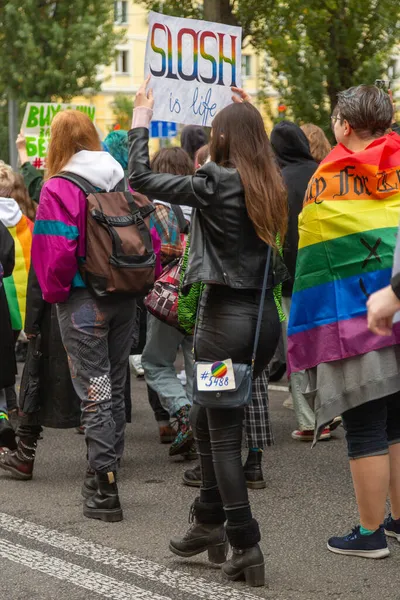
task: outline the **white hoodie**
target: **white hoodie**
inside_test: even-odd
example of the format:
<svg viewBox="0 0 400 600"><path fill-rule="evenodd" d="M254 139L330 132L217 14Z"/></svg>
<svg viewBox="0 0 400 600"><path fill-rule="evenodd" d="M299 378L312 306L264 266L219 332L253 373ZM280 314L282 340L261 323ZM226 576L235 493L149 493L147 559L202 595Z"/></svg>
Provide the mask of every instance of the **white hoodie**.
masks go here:
<svg viewBox="0 0 400 600"><path fill-rule="evenodd" d="M124 177L124 172L121 166L109 153L102 151L88 151L84 150L75 154L63 168L64 171L76 174L84 178L94 186L102 190L109 191L113 189Z"/></svg>
<svg viewBox="0 0 400 600"><path fill-rule="evenodd" d="M0 221L8 228L14 227L18 224L22 217L22 212L17 202L12 198L8 198L0 197Z"/></svg>

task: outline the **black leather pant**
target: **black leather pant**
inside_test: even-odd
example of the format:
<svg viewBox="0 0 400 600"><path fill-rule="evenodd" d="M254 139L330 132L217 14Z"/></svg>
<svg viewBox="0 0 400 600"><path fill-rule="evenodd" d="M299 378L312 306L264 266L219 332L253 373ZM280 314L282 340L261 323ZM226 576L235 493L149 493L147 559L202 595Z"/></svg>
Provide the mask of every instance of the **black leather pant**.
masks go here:
<svg viewBox="0 0 400 600"><path fill-rule="evenodd" d="M244 408L230 409L206 409L195 404L191 410L191 421L199 454L202 474L202 482L200 494L200 501L206 503L223 503L229 526L248 523L252 518L241 457L241 450L244 412Z"/></svg>

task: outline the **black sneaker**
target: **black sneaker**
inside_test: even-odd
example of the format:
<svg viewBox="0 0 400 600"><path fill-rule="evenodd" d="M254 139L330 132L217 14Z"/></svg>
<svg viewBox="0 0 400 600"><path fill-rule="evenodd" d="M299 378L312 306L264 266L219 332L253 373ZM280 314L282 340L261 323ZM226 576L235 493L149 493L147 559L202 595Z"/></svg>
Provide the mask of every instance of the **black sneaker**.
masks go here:
<svg viewBox="0 0 400 600"><path fill-rule="evenodd" d="M327 546L330 551L339 554L356 556L361 557L377 559L387 557L390 553L388 548L383 526L370 535L361 535L360 530L360 526L356 526L348 535L341 537L333 537L329 539Z"/></svg>
<svg viewBox="0 0 400 600"><path fill-rule="evenodd" d="M386 536L392 537L396 538L399 543L400 543L400 519L396 520L393 519L391 515L389 515L389 516L384 522L384 529Z"/></svg>
<svg viewBox="0 0 400 600"><path fill-rule="evenodd" d="M188 486L195 487L200 487L201 485L201 469L200 465L198 465L192 469L189 469L184 472L183 479L183 484Z"/></svg>

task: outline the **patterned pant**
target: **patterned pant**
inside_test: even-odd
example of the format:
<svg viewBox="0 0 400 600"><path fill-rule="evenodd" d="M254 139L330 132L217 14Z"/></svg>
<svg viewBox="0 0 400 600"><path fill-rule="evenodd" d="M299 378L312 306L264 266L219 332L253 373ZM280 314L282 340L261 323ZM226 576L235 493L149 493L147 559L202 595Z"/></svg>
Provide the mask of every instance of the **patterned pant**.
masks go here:
<svg viewBox="0 0 400 600"><path fill-rule="evenodd" d="M136 304L133 298L100 300L92 297L86 289L74 289L65 303L57 305L57 311L63 343L67 351L73 386L81 401L82 413L82 425L84 425L90 467L98 472L116 471L119 460L123 454L126 417L125 413L124 392L128 361L135 319Z"/></svg>
<svg viewBox="0 0 400 600"><path fill-rule="evenodd" d="M265 369L260 376L253 380L252 387L252 401L250 405L246 406L245 411L245 429L247 445L250 448L258 448L262 449L273 444L274 440L269 417L268 394L268 384L269 374L268 369Z"/></svg>

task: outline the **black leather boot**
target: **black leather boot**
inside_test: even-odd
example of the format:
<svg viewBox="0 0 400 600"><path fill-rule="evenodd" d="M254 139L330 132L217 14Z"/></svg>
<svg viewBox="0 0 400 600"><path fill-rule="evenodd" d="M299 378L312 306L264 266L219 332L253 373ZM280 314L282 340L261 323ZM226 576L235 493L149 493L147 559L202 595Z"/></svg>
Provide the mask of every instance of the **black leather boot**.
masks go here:
<svg viewBox="0 0 400 600"><path fill-rule="evenodd" d="M261 489L266 488L266 482L264 479L262 469L262 463L263 451L252 451L250 450L245 464L244 466L244 470L247 486L250 489Z"/></svg>
<svg viewBox="0 0 400 600"><path fill-rule="evenodd" d="M223 564L226 560L229 546L224 525L225 519L225 515L222 504L208 504L200 502L197 497L190 511L189 521L192 525L183 537L173 537L170 542L169 548L175 554L182 557L191 557L206 551L210 562L218 564Z"/></svg>
<svg viewBox="0 0 400 600"><path fill-rule="evenodd" d="M7 449L0 450L0 468L9 472L16 478L22 480L28 480L32 479L33 470L37 445L37 438L22 438L21 436L18 443L17 450L12 452L7 451Z"/></svg>
<svg viewBox="0 0 400 600"><path fill-rule="evenodd" d="M95 494L97 490L97 482L95 472L88 465L85 475L84 481L81 489L81 493L84 498L89 498Z"/></svg>
<svg viewBox="0 0 400 600"><path fill-rule="evenodd" d="M115 477L117 476L115 472L107 473L96 473L97 491L89 498L85 501L83 511L84 516L95 519L99 519L106 522L115 522L123 520L123 514L118 494L118 490Z"/></svg>
<svg viewBox="0 0 400 600"><path fill-rule="evenodd" d="M264 558L258 543L260 539L260 533L257 521L254 519L248 523L243 525L234 526L228 525L227 530L228 539L233 549L232 557L222 567L222 571L226 578L232 581L244 579L249 586L256 587L265 585L265 567Z"/></svg>

